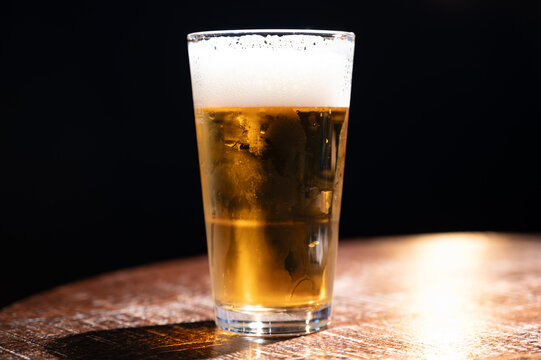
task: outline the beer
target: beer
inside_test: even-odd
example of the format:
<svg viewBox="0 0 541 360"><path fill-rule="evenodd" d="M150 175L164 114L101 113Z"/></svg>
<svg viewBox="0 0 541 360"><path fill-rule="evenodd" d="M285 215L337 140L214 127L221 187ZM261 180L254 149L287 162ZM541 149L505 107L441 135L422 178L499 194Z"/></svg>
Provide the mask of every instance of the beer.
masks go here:
<svg viewBox="0 0 541 360"><path fill-rule="evenodd" d="M188 35L188 45L212 289L215 306L215 322L220 328L247 335L296 335L320 330L329 325L337 247L354 44L354 33L307 30L238 30L196 33Z"/></svg>
<svg viewBox="0 0 541 360"><path fill-rule="evenodd" d="M240 310L245 309L276 310L300 307L321 308L330 305L336 253L348 109L325 107L277 107L262 107L201 108L196 110L196 123L211 273L215 302L223 308Z"/></svg>

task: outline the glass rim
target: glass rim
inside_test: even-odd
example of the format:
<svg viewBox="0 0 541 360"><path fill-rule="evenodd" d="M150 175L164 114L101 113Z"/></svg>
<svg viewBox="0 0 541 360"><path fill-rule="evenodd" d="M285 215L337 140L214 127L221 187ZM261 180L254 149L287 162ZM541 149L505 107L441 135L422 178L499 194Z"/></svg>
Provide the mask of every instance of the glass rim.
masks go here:
<svg viewBox="0 0 541 360"><path fill-rule="evenodd" d="M231 37L251 35L275 35L279 36L292 35L309 35L342 40L353 41L355 40L355 34L352 32L333 30L300 29L245 29L241 30L225 30L205 31L189 33L187 37L188 42L195 42L209 39L217 37Z"/></svg>

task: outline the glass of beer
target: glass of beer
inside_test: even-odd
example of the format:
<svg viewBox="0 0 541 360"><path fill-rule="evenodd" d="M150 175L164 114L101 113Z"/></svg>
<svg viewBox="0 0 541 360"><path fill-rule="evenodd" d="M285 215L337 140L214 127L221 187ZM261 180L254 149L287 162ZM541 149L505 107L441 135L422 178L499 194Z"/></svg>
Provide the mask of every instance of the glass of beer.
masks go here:
<svg viewBox="0 0 541 360"><path fill-rule="evenodd" d="M333 281L336 261L354 47L354 34L349 32L306 30L237 30L193 33L188 35L188 45L211 280L217 327L246 335L265 336L306 334L326 328L330 322Z"/></svg>

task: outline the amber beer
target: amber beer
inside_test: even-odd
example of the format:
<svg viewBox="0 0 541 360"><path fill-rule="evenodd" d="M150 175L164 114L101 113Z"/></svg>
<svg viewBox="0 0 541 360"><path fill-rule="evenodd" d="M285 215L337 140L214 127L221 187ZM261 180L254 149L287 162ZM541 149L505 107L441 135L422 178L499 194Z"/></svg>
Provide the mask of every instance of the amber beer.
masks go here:
<svg viewBox="0 0 541 360"><path fill-rule="evenodd" d="M252 335L287 335L311 332L324 328L329 322L336 257L348 118L349 90L346 85L347 101L335 101L323 88L321 97L315 88L294 92L275 79L284 77L280 59L251 60L249 56L269 55L268 42L273 50L291 45L274 34L260 34L250 39L242 34L203 34L194 42L210 40L206 55L221 55L227 66L211 61L192 50L190 57L194 93L195 115L210 270L217 325L227 330ZM303 37L291 37L292 42L308 39L315 49L325 43L316 41L317 33ZM227 62L228 46L245 53L232 57L241 64ZM244 71L262 70L260 62L272 64L263 75L246 75ZM255 44L256 51L236 47L239 41ZM314 75L304 76L299 68L300 82L313 81ZM306 54L295 51L287 55L303 60ZM236 39L225 44L219 38L228 36ZM240 74L240 79L232 80L230 72ZM285 96L277 94L285 88ZM307 90L315 96L305 95ZM239 83L249 88L240 88Z"/></svg>
<svg viewBox="0 0 541 360"><path fill-rule="evenodd" d="M199 149L211 273L217 303L224 307L237 310L250 309L256 306L269 309L304 307L320 308L330 305L337 241L347 122L347 108L267 107L249 107L245 108L203 108L196 111L196 126Z"/></svg>

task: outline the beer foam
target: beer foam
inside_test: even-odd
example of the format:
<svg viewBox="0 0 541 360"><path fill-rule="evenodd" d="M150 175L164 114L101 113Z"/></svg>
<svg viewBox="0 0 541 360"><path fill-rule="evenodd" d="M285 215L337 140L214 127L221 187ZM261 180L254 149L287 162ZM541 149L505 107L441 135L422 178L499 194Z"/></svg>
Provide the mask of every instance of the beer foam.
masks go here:
<svg viewBox="0 0 541 360"><path fill-rule="evenodd" d="M349 107L354 43L352 34L348 37L326 37L308 33L288 35L271 34L258 34L208 37L189 42L188 46L194 102L195 108L208 107L288 106L318 106Z"/></svg>

